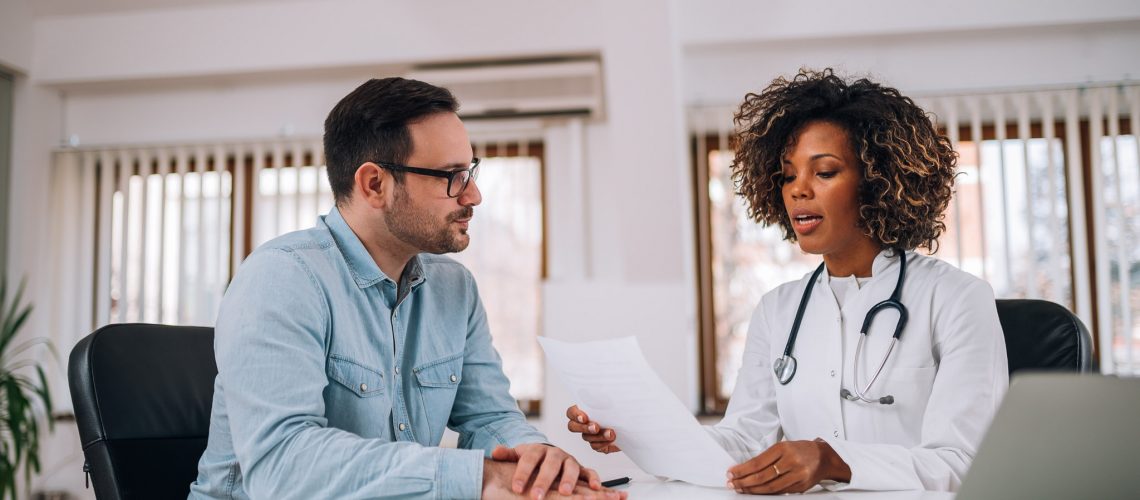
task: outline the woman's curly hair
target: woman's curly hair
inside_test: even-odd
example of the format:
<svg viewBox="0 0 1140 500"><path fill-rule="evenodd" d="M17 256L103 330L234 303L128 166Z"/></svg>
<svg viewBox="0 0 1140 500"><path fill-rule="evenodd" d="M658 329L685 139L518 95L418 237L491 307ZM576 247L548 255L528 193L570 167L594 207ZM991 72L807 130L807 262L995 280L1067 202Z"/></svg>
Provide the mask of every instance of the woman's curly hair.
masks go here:
<svg viewBox="0 0 1140 500"><path fill-rule="evenodd" d="M896 89L862 79L847 84L829 68L822 71L802 69L791 81L781 76L759 94L748 93L735 116L737 147L732 167L732 177L738 192L747 201L749 218L765 225L779 224L787 241L797 240L782 197L782 160L793 146L801 130L810 122L827 121L845 129L863 173L858 195L860 228L883 247L910 249L922 247L937 251L937 239L945 229L944 214L952 194L957 157L948 138L938 132L926 112Z"/></svg>

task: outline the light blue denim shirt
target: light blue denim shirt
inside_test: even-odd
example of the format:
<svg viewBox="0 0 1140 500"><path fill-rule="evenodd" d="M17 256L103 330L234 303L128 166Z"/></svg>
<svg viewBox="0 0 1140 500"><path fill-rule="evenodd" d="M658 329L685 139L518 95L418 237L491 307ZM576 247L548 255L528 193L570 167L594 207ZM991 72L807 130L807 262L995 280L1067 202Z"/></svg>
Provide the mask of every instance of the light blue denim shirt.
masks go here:
<svg viewBox="0 0 1140 500"><path fill-rule="evenodd" d="M441 498L479 498L481 490L483 459L495 446L547 441L545 437L526 422L513 397L490 337L486 316L470 272L450 258L423 253L410 261L399 285L383 273L335 208L312 229L287 234L262 245L245 260L222 300L216 328L215 351L219 372L215 385L208 447L200 460L198 478L191 486L190 498L338 499L392 497ZM459 432L459 449L438 448L445 426Z"/></svg>

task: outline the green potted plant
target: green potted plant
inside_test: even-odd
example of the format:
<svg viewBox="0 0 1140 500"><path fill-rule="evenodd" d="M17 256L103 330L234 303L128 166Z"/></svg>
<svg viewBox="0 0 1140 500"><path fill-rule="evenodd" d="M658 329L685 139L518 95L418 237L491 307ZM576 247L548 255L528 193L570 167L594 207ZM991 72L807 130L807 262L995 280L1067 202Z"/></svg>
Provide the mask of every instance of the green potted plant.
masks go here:
<svg viewBox="0 0 1140 500"><path fill-rule="evenodd" d="M18 498L16 482L20 468L24 471L25 484L29 484L32 473L40 471L39 448L42 421L46 421L49 431L53 425L50 416L52 411L50 394L44 370L36 361L25 354L35 345L44 345L51 349L47 340L41 338L28 340L15 344L14 339L32 311L31 305L22 304L24 286L22 282L9 303L7 281L0 276L0 498Z"/></svg>

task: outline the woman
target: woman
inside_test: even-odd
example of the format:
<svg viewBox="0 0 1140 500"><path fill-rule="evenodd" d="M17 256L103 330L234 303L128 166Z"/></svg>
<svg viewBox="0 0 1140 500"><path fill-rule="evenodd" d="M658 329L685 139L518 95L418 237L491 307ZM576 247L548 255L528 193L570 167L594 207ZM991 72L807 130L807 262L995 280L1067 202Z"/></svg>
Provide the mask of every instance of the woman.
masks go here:
<svg viewBox="0 0 1140 500"><path fill-rule="evenodd" d="M756 222L782 227L786 240L798 243L803 252L823 256L817 271L765 294L752 317L739 377L723 421L706 429L740 463L727 471L727 486L740 492L767 494L805 491L818 485L830 489L897 490L906 489L957 490L1008 385L1007 358L991 286L943 262L914 252L919 247L937 251L937 239L944 230L943 215L952 194L956 155L946 137L938 133L924 111L896 90L864 79L848 83L828 71L802 71L791 80L779 78L760 94L748 94L736 115L738 145L732 175ZM602 453L617 451L616 434L574 406L568 409L569 427Z"/></svg>

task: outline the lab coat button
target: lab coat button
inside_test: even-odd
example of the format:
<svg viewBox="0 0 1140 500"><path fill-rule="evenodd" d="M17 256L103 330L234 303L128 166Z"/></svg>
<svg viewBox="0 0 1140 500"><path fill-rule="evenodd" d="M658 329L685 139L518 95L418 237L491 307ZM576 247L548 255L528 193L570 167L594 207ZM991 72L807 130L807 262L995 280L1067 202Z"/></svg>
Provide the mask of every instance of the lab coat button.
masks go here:
<svg viewBox="0 0 1140 500"><path fill-rule="evenodd" d="M833 431L833 436L838 438L839 437L839 433L838 430L834 430L836 431Z"/></svg>
<svg viewBox="0 0 1140 500"><path fill-rule="evenodd" d="M830 373L830 375L833 379L836 375L836 371L835 370L831 370Z"/></svg>
<svg viewBox="0 0 1140 500"><path fill-rule="evenodd" d="M404 423L400 423L399 425L399 429L400 431L404 431L406 430L406 426Z"/></svg>

